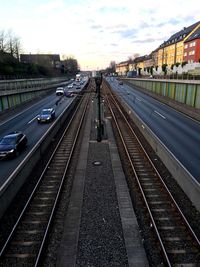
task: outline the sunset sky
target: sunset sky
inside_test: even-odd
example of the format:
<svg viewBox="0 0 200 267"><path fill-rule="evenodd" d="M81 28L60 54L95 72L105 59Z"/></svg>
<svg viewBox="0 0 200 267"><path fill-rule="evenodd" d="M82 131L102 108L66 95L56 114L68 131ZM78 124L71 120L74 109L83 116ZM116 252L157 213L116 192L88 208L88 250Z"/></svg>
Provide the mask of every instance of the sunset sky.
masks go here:
<svg viewBox="0 0 200 267"><path fill-rule="evenodd" d="M153 1L145 0L141 1L125 0L100 0L96 1L88 0L12 0L4 1L0 0L0 30L12 30L15 35L19 37L23 48L23 53L53 53L62 55L71 56L77 59L82 70L91 70L104 68L108 67L111 61L118 63L127 59L136 53L143 55L148 54L169 38L174 33L200 20L200 5L198 0L182 1L184 0Z"/></svg>

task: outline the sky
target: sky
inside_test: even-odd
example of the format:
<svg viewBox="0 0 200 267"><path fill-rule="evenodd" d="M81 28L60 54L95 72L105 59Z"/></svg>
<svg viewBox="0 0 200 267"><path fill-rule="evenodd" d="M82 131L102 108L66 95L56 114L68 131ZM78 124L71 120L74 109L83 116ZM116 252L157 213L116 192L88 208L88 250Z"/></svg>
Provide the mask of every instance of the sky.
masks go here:
<svg viewBox="0 0 200 267"><path fill-rule="evenodd" d="M79 63L81 70L97 70L109 67L111 61L118 63L132 57L137 53L141 56L149 54L165 41L173 34L194 23L200 21L200 7L199 0L169 0L165 1L157 0L144 0L140 1L128 0L22 0L0 0L0 30L11 30L20 40L23 53L43 53L60 54L61 58L66 57L74 57Z"/></svg>

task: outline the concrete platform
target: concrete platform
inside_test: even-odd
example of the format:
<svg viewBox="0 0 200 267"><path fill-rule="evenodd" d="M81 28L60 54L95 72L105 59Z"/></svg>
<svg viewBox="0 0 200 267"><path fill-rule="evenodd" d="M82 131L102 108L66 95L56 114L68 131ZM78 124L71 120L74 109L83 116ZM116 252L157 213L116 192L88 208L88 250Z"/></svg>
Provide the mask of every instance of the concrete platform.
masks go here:
<svg viewBox="0 0 200 267"><path fill-rule="evenodd" d="M96 142L96 135L93 105L91 105L83 139L81 151L77 164L77 168L73 186L69 208L65 223L65 231L62 238L56 266L61 267L81 267L92 266L96 267L111 266L125 266L136 267L149 266L148 261L143 246L137 222L131 202L129 193L115 142L109 118L104 118L105 126L105 135L101 142Z"/></svg>

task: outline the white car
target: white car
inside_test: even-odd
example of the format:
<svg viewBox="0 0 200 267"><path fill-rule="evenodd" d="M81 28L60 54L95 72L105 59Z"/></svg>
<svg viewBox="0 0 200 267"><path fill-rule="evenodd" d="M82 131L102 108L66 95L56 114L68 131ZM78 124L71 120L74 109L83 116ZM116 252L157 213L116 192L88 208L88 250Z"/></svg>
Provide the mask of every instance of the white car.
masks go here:
<svg viewBox="0 0 200 267"><path fill-rule="evenodd" d="M62 87L58 87L56 90L56 94L57 96L62 95L64 95L65 91L64 93L64 88Z"/></svg>
<svg viewBox="0 0 200 267"><path fill-rule="evenodd" d="M67 86L69 88L73 88L73 84L72 83Z"/></svg>

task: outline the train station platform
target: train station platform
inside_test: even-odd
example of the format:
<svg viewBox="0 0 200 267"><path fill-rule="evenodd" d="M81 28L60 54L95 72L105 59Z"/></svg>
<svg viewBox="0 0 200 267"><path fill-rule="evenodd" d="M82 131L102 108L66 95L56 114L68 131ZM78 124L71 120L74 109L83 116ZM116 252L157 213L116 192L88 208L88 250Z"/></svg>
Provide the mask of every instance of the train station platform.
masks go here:
<svg viewBox="0 0 200 267"><path fill-rule="evenodd" d="M127 266L132 267L149 266L141 238L139 229L132 205L131 200L123 171L109 118L104 118L104 123L105 129L103 138L101 142L96 141L95 116L92 103L90 109L84 133L79 159L77 159L77 167L73 185L69 207L65 222L64 232L59 249L56 266L61 267L84 267L88 266L98 267Z"/></svg>

